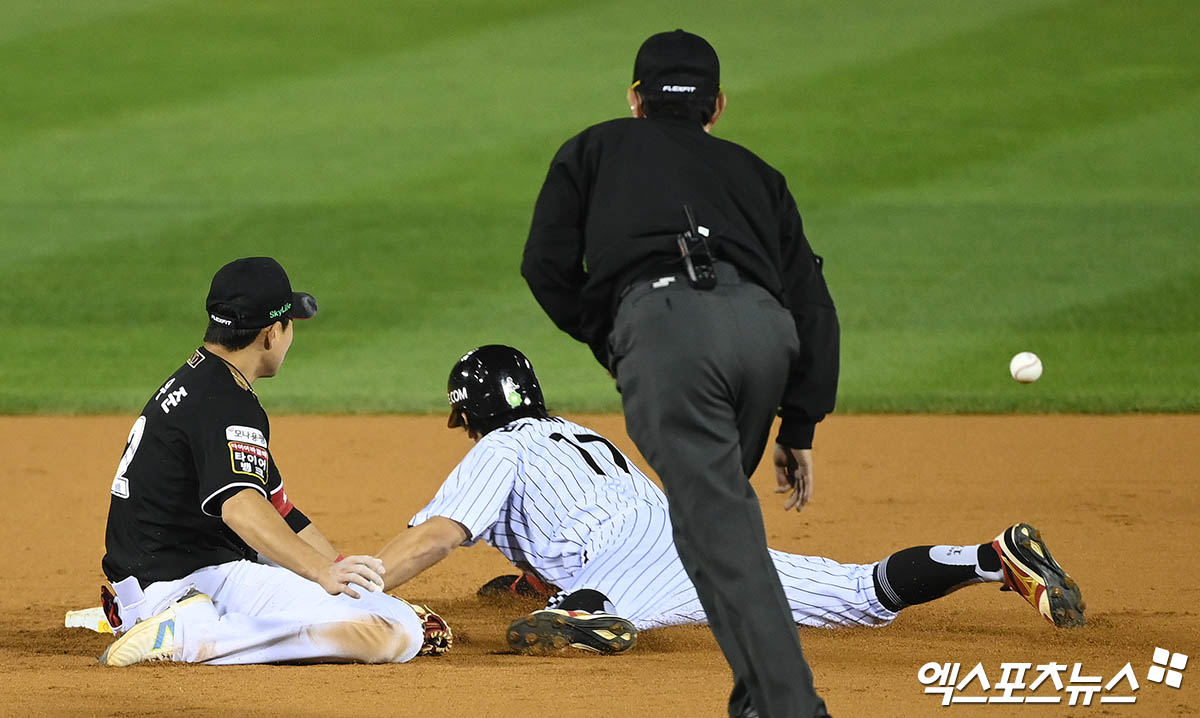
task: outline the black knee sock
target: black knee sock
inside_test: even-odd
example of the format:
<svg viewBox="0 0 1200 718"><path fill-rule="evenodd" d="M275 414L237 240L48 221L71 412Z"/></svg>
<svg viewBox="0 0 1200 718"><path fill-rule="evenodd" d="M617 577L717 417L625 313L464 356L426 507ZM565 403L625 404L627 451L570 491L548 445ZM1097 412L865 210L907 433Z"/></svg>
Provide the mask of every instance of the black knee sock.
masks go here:
<svg viewBox="0 0 1200 718"><path fill-rule="evenodd" d="M905 549L889 556L878 563L873 575L877 598L884 607L892 611L898 611L905 607L934 600L972 583L1003 580L999 557L989 543L975 546L920 546Z"/></svg>
<svg viewBox="0 0 1200 718"><path fill-rule="evenodd" d="M990 544L980 544L977 553L977 561L979 569L983 572L990 574L1000 573L1002 577L998 578L987 577L988 581L997 580L1003 580L1002 575L1002 565L1000 557L995 548Z"/></svg>
<svg viewBox="0 0 1200 718"><path fill-rule="evenodd" d="M591 589L580 589L566 596L558 605L557 609L572 611L585 611L591 613L614 613L614 607L610 600L601 592Z"/></svg>

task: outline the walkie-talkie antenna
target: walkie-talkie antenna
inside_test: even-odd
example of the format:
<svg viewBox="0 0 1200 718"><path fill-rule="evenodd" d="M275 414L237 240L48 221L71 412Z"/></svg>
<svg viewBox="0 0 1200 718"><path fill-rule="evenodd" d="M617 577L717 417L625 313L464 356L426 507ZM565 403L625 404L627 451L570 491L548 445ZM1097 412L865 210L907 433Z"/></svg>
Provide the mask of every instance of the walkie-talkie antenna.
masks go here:
<svg viewBox="0 0 1200 718"><path fill-rule="evenodd" d="M700 231L689 205L685 203L683 207L689 226L689 239L698 242L702 247L710 262L711 262L711 251L707 240L708 230Z"/></svg>
<svg viewBox="0 0 1200 718"><path fill-rule="evenodd" d="M686 202L683 206L684 211L689 227L677 237L677 242L688 278L690 284L694 286L697 280L697 276L694 267L690 252L689 242L693 240L696 234L694 218L689 206Z"/></svg>
<svg viewBox="0 0 1200 718"><path fill-rule="evenodd" d="M713 258L706 238L707 230L701 231L696 222L690 207L686 202L683 207L689 228L677 236L677 241L689 283L692 287L706 290L711 289L716 285L716 276L713 264ZM697 247L701 249L699 253L692 252Z"/></svg>
<svg viewBox="0 0 1200 718"><path fill-rule="evenodd" d="M694 237L698 235L698 229L692 212L689 205L686 202L683 206L684 212L687 220L690 233Z"/></svg>

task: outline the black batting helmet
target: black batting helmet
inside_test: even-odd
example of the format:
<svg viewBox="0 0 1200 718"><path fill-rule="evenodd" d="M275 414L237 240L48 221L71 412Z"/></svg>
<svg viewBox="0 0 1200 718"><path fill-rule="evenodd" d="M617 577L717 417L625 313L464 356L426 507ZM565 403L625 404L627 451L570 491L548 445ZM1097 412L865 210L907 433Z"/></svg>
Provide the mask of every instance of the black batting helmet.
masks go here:
<svg viewBox="0 0 1200 718"><path fill-rule="evenodd" d="M447 426L452 428L462 426L462 415L466 414L471 427L483 434L521 416L547 417L543 394L531 363L518 349L502 345L485 345L468 352L453 367L448 380L448 400L452 407Z"/></svg>

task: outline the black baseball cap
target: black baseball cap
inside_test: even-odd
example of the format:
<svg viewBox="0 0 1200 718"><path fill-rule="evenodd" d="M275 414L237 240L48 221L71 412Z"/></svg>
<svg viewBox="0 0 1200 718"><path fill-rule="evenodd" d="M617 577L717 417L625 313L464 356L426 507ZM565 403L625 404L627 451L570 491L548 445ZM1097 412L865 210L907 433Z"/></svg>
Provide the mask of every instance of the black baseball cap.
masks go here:
<svg viewBox="0 0 1200 718"><path fill-rule="evenodd" d="M252 257L234 260L223 266L213 277L206 303L210 321L235 329L256 329L266 327L284 318L307 319L317 315L317 302L311 294L292 291L289 279L283 268L275 259L267 257Z"/></svg>
<svg viewBox="0 0 1200 718"><path fill-rule="evenodd" d="M706 97L715 97L720 90L720 65L716 50L703 38L680 29L651 35L641 46L636 56L633 78L633 88L644 94L670 94L683 93Z"/></svg>

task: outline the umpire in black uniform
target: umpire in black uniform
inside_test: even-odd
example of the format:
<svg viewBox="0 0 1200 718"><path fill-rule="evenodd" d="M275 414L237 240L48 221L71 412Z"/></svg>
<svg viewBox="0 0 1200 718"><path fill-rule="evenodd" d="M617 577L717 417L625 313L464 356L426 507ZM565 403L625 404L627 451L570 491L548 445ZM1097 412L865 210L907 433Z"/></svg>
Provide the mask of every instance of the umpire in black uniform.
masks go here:
<svg viewBox="0 0 1200 718"><path fill-rule="evenodd" d="M839 332L834 306L783 176L747 149L708 134L725 109L716 52L703 38L678 30L651 36L639 49L628 99L634 117L596 124L564 143L553 160L536 205L521 270L537 300L559 328L588 345L616 379L623 399L627 430L662 481L670 503L676 545L735 677L729 715L770 718L827 716L824 702L817 696L790 611L768 552L760 505L748 479L761 458L776 410L783 418L774 453L780 492L790 492L784 508L801 508L811 495L813 427L835 406Z"/></svg>

